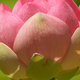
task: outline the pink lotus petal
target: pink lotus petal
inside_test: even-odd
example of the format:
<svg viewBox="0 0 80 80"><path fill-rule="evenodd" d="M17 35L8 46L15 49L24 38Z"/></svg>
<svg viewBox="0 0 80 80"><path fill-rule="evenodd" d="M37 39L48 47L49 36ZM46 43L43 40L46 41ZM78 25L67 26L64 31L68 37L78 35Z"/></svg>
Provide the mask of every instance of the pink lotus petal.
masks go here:
<svg viewBox="0 0 80 80"><path fill-rule="evenodd" d="M0 42L2 42L9 46L11 49L13 47L13 43L15 38L18 31L21 27L23 25L23 21L19 18L11 13L12 12L7 11L3 8L2 12L0 9ZM3 6L1 5L0 5L1 8Z"/></svg>
<svg viewBox="0 0 80 80"><path fill-rule="evenodd" d="M80 11L80 7L79 5L79 9Z"/></svg>
<svg viewBox="0 0 80 80"><path fill-rule="evenodd" d="M62 1L63 0L48 0L48 5L49 9L52 7L56 6L56 5Z"/></svg>
<svg viewBox="0 0 80 80"><path fill-rule="evenodd" d="M80 21L80 12L78 7L73 0L65 0L72 8L74 11L79 21Z"/></svg>
<svg viewBox="0 0 80 80"><path fill-rule="evenodd" d="M48 10L52 7L56 6L60 1L61 1L63 0L34 0L32 1L39 5L43 7L47 10Z"/></svg>
<svg viewBox="0 0 80 80"><path fill-rule="evenodd" d="M19 10L25 3L30 1L31 2L34 0L18 0L13 9L12 13L17 14Z"/></svg>
<svg viewBox="0 0 80 80"><path fill-rule="evenodd" d="M49 10L48 1L49 0L34 0L33 2L41 6L47 10Z"/></svg>
<svg viewBox="0 0 80 80"><path fill-rule="evenodd" d="M28 20L26 19L28 19L36 13L39 12L47 13L47 12L44 8L33 3L29 2L30 3L25 3L18 12L17 14L24 22Z"/></svg>
<svg viewBox="0 0 80 80"><path fill-rule="evenodd" d="M13 9L12 13L17 14L19 10L23 5L21 2L21 0L18 0Z"/></svg>
<svg viewBox="0 0 80 80"><path fill-rule="evenodd" d="M36 14L29 19L27 20L18 33L18 34L15 40L14 44L13 49L18 56L21 61L27 65L27 63L28 63L30 59L34 52L35 53L39 53L43 55L46 59L51 58L57 61L62 59L63 55L64 56L67 49L69 45L71 36L70 30L66 24L61 20L57 18L56 17L41 13L38 13Z"/></svg>
<svg viewBox="0 0 80 80"><path fill-rule="evenodd" d="M57 17L61 19L69 26L72 33L73 33L78 26L79 26L77 18L74 12L70 6L64 1L63 1L59 3L54 7L52 7L48 13L49 14L50 14Z"/></svg>
<svg viewBox="0 0 80 80"><path fill-rule="evenodd" d="M4 4L0 4L0 11L5 10L12 12L12 11L8 6Z"/></svg>
<svg viewBox="0 0 80 80"><path fill-rule="evenodd" d="M33 0L20 0L22 4L25 4L27 2L33 2Z"/></svg>

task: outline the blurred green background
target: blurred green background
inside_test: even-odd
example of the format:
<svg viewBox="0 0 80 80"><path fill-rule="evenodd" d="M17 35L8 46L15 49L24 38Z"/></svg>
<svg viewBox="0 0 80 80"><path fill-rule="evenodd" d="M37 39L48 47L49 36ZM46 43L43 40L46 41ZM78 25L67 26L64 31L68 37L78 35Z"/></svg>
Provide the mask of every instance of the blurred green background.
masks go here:
<svg viewBox="0 0 80 80"><path fill-rule="evenodd" d="M12 9L13 9L13 7L17 1L18 0L0 0L0 3L3 3L7 5ZM74 0L77 5L79 6L80 4L80 0Z"/></svg>
<svg viewBox="0 0 80 80"><path fill-rule="evenodd" d="M80 4L80 0L74 0L74 1L79 7Z"/></svg>
<svg viewBox="0 0 80 80"><path fill-rule="evenodd" d="M18 0L0 0L0 3L6 4L8 6L12 9L13 9L13 7L17 1Z"/></svg>

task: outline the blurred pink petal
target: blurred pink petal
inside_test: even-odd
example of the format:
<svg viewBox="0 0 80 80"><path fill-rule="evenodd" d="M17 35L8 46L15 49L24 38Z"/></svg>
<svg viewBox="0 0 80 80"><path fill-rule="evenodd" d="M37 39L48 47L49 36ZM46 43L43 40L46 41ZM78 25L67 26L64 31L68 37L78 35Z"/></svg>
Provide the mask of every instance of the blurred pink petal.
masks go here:
<svg viewBox="0 0 80 80"><path fill-rule="evenodd" d="M56 6L56 5L62 1L63 0L48 0L48 5L49 9L52 7Z"/></svg>
<svg viewBox="0 0 80 80"><path fill-rule="evenodd" d="M80 20L79 22L79 28L80 26Z"/></svg>
<svg viewBox="0 0 80 80"><path fill-rule="evenodd" d="M20 0L22 4L25 4L27 2L33 2L35 0Z"/></svg>
<svg viewBox="0 0 80 80"><path fill-rule="evenodd" d="M13 12L12 11L8 6L4 4L0 4L0 11L2 11L4 9L7 11Z"/></svg>
<svg viewBox="0 0 80 80"><path fill-rule="evenodd" d="M9 46L11 49L13 47L13 43L15 38L18 31L21 27L23 25L23 21L21 19L14 15L10 12L6 10L7 8L4 7L4 5L0 5L0 42L2 42ZM8 10L9 10L10 9L8 9Z"/></svg>
<svg viewBox="0 0 80 80"><path fill-rule="evenodd" d="M25 1L23 0L18 0L13 9L12 13L17 14L19 10L23 5L21 1Z"/></svg>
<svg viewBox="0 0 80 80"><path fill-rule="evenodd" d="M24 22L28 20L26 19L28 19L36 13L39 12L47 13L47 11L42 7L35 4L31 2L27 2L29 3L25 3L20 9L17 14L17 16L19 16Z"/></svg>
<svg viewBox="0 0 80 80"><path fill-rule="evenodd" d="M72 33L73 33L78 26L79 26L77 17L76 16L74 12L70 6L64 1L63 1L59 3L54 7L52 7L48 13L49 14L50 14L57 17L61 19L69 26Z"/></svg>
<svg viewBox="0 0 80 80"><path fill-rule="evenodd" d="M19 10L25 3L30 1L31 2L34 0L18 0L13 9L12 13L17 14Z"/></svg>
<svg viewBox="0 0 80 80"><path fill-rule="evenodd" d="M67 3L71 6L75 13L79 21L80 21L80 12L78 7L73 0L66 0Z"/></svg>
<svg viewBox="0 0 80 80"><path fill-rule="evenodd" d="M14 44L13 49L20 59L21 61L27 65L27 63L28 63L30 59L34 52L35 53L39 53L43 55L44 55L44 56L46 59L51 58L57 61L62 59L62 58L65 54L66 51L68 47L70 42L71 34L70 30L66 24L61 20L57 18L56 17L41 13L38 13L36 14L29 19L27 20L18 33L17 37L16 38Z"/></svg>
<svg viewBox="0 0 80 80"><path fill-rule="evenodd" d="M34 2L39 5L43 7L47 10L48 10L52 7L56 6L58 3L59 2L63 0L35 0L32 2Z"/></svg>
<svg viewBox="0 0 80 80"><path fill-rule="evenodd" d="M34 0L33 2L41 6L47 10L49 10L48 1L49 0Z"/></svg>

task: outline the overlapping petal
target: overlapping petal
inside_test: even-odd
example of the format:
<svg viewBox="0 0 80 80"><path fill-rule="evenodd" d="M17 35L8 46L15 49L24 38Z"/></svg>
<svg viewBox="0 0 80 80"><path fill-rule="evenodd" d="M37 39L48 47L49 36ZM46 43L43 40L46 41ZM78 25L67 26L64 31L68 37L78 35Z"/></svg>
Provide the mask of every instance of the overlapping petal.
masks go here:
<svg viewBox="0 0 80 80"><path fill-rule="evenodd" d="M71 39L71 44L67 53L64 57L64 59L62 61L62 65L64 69L69 69L74 68L80 66L80 28L77 28Z"/></svg>
<svg viewBox="0 0 80 80"><path fill-rule="evenodd" d="M41 6L47 10L49 10L48 1L49 0L34 0L33 2Z"/></svg>
<svg viewBox="0 0 80 80"><path fill-rule="evenodd" d="M24 22L20 19L20 18L8 11L9 10L8 8L3 5L0 5L0 42L2 42L9 46L11 49L13 47L13 43L17 33L19 29L20 29ZM7 8L8 10L6 10Z"/></svg>
<svg viewBox="0 0 80 80"><path fill-rule="evenodd" d="M15 5L13 9L12 13L17 14L19 10L26 2L31 1L32 2L34 0L18 0Z"/></svg>
<svg viewBox="0 0 80 80"><path fill-rule="evenodd" d="M39 12L47 13L47 10L41 6L37 4L34 2L31 1L33 0L22 0L24 1L20 0L19 0L14 7L13 12L14 13L24 21L24 22L28 20L26 19L28 19L36 13Z"/></svg>
<svg viewBox="0 0 80 80"><path fill-rule="evenodd" d="M19 10L22 6L23 4L22 5L21 0L18 0L13 9L12 13L17 14ZM23 0L23 1L24 1L25 0Z"/></svg>
<svg viewBox="0 0 80 80"><path fill-rule="evenodd" d="M78 7L73 0L65 0L72 8L74 11L79 21L80 21L80 11Z"/></svg>
<svg viewBox="0 0 80 80"><path fill-rule="evenodd" d="M0 70L3 70L1 71L7 75L7 76L16 80L24 79L27 78L26 73L26 66L25 66L19 61L17 56L16 55L9 47L2 43L0 43Z"/></svg>
<svg viewBox="0 0 80 80"><path fill-rule="evenodd" d="M12 12L12 11L9 7L4 4L0 4L0 11L2 11L4 9L8 11Z"/></svg>
<svg viewBox="0 0 80 80"><path fill-rule="evenodd" d="M19 31L14 43L14 50L15 52L22 61L27 65L27 64L29 61L33 53L39 53L43 55L45 55L43 56L47 58L45 59L51 58L57 61L62 59L62 58L64 55L69 45L70 40L71 36L70 30L69 29L67 25L61 20L53 16L48 15L41 13L37 13L26 22L25 23L20 30L21 31Z"/></svg>
<svg viewBox="0 0 80 80"><path fill-rule="evenodd" d="M63 1L61 0L34 0L32 1L46 9L47 10L48 10L52 7L56 6L60 1Z"/></svg>
<svg viewBox="0 0 80 80"><path fill-rule="evenodd" d="M49 9L52 7L54 7L63 0L48 0L48 5Z"/></svg>
<svg viewBox="0 0 80 80"><path fill-rule="evenodd" d="M31 64L34 64L32 63L29 65L28 63L34 53L38 53L42 55L46 58L45 60L46 64L49 58L50 58L62 64L64 70L73 69L71 68L77 69L79 68L74 68L80 66L80 7L79 7L75 4L73 0L18 0L12 11L9 7L3 4L0 4L0 42L4 42L2 43L0 43L0 70L9 77L14 79L17 80L31 80L32 76L31 78L28 74L26 77L26 69L33 77L35 70L38 70L38 68L40 68L41 64L37 65L40 66L36 69L35 65L32 68ZM35 79L37 80L39 75L39 78L45 75L45 79L47 79L47 78L44 72L44 75L42 73L41 76L38 74L37 79L35 74ZM47 69L52 72L51 68L49 69L42 68L45 69L45 73ZM51 77L51 73L46 73L50 75ZM27 70L27 64L29 67ZM63 78L64 77L60 78L61 76L58 78L63 79ZM11 50L12 48L14 51L14 52ZM41 74L43 71L43 70L40 72ZM72 70L71 75L74 70ZM27 77L28 75L30 78ZM42 13L37 13L40 12ZM24 23L25 21L25 25ZM72 39L71 37L72 35ZM71 44L70 42L71 40ZM30 65L31 67L30 69ZM31 69L31 71L29 70ZM51 78L53 78L52 76ZM67 78L65 79L67 80ZM6 44L3 44L4 43ZM24 63L21 63L22 62ZM63 77L63 74L62 75Z"/></svg>
<svg viewBox="0 0 80 80"><path fill-rule="evenodd" d="M32 16L38 12L48 13L47 12L43 7L36 5L38 4L30 3L25 3L18 12L17 15L18 16L25 22L26 21Z"/></svg>
<svg viewBox="0 0 80 80"><path fill-rule="evenodd" d="M55 16L61 19L69 26L72 33L73 33L78 26L79 26L77 17L76 16L74 12L70 6L64 1L63 1L59 3L54 7L53 7L49 10L48 14ZM73 23L74 23L74 24L73 25Z"/></svg>

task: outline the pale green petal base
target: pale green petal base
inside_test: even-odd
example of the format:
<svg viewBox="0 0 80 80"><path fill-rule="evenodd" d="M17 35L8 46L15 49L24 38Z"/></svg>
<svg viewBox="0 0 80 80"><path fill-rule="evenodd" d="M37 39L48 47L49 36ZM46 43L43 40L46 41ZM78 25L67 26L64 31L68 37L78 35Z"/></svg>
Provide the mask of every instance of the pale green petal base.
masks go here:
<svg viewBox="0 0 80 80"><path fill-rule="evenodd" d="M0 80L3 80L1 77L1 76L3 72L4 74L4 80L71 80L75 80L75 76L74 78L75 74L77 76L76 74L79 68L79 67L72 69L64 71L62 68L61 64L60 64L57 62L51 59L45 60L47 59L43 58L45 57L37 53L33 54L33 55L27 66L27 67L19 61L17 56L16 55L9 47L2 43L0 43L0 68L2 72L2 73L0 71ZM11 78L13 79L10 79Z"/></svg>
<svg viewBox="0 0 80 80"><path fill-rule="evenodd" d="M26 73L26 66L24 65L19 61L17 56L16 55L9 47L2 43L0 43L0 68L4 74L5 73L8 77L15 79L16 80L24 79L27 78Z"/></svg>

